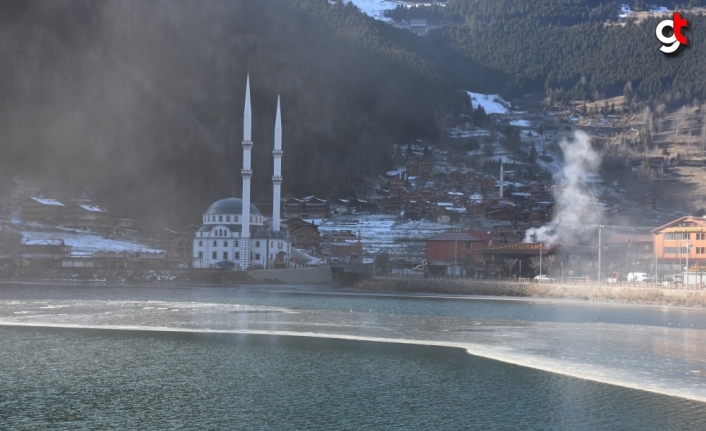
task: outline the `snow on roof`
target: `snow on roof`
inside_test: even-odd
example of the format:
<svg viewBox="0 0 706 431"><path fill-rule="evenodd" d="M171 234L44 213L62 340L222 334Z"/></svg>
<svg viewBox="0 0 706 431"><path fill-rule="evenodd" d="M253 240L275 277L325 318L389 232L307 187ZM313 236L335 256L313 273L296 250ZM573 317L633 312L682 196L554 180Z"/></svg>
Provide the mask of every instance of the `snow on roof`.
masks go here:
<svg viewBox="0 0 706 431"><path fill-rule="evenodd" d="M505 114L509 113L509 103L496 94L489 95L467 91L474 109L479 105L482 106L487 114Z"/></svg>
<svg viewBox="0 0 706 431"><path fill-rule="evenodd" d="M509 122L510 125L518 127L522 127L527 128L532 127L532 125L528 120L518 119L517 120L513 120Z"/></svg>
<svg viewBox="0 0 706 431"><path fill-rule="evenodd" d="M406 169L399 169L397 170L387 171L386 174L388 177L398 176L403 173L406 172Z"/></svg>
<svg viewBox="0 0 706 431"><path fill-rule="evenodd" d="M41 240L29 240L25 241L25 245L44 245L63 246L65 242L61 239L43 239Z"/></svg>
<svg viewBox="0 0 706 431"><path fill-rule="evenodd" d="M438 202L437 204L438 206L447 207L453 207L453 203L445 202Z"/></svg>
<svg viewBox="0 0 706 431"><path fill-rule="evenodd" d="M455 192L451 191L446 193L449 195L452 196L463 196L465 195L461 192Z"/></svg>
<svg viewBox="0 0 706 431"><path fill-rule="evenodd" d="M108 212L96 206L93 206L85 204L76 204L80 207L87 211L92 212Z"/></svg>
<svg viewBox="0 0 706 431"><path fill-rule="evenodd" d="M41 198L31 197L31 199L41 204L45 205L64 206L62 203L53 199Z"/></svg>

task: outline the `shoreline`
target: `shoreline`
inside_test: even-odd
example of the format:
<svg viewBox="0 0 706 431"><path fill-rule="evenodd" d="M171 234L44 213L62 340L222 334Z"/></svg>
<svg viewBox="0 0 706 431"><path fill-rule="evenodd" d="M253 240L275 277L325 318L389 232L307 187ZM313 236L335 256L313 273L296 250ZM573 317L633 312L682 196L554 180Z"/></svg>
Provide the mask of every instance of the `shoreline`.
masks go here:
<svg viewBox="0 0 706 431"><path fill-rule="evenodd" d="M622 286L606 284L584 285L558 284L559 283L541 284L526 282L500 281L465 279L401 279L377 277L357 282L353 287L360 292L437 294L467 296L484 296L488 297L569 300L602 303L616 303L699 308L706 308L706 290L669 289L644 286Z"/></svg>

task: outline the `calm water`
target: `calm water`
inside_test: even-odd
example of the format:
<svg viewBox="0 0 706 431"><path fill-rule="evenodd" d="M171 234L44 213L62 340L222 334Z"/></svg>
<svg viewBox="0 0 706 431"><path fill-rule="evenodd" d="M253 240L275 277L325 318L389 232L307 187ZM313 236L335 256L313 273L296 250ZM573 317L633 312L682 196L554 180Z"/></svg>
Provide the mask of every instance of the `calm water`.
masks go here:
<svg viewBox="0 0 706 431"><path fill-rule="evenodd" d="M0 404L0 429L435 429L706 430L706 378L706 311L545 302L344 295L327 288L156 288L0 285Z"/></svg>

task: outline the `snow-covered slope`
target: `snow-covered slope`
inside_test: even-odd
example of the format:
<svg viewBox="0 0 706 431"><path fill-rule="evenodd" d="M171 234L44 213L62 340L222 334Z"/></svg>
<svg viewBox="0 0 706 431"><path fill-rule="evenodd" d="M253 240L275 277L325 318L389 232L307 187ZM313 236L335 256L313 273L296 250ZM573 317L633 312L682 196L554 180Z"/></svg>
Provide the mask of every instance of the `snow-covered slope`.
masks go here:
<svg viewBox="0 0 706 431"><path fill-rule="evenodd" d="M481 105L487 114L508 114L510 104L497 94L484 94L467 91L474 109L479 105Z"/></svg>

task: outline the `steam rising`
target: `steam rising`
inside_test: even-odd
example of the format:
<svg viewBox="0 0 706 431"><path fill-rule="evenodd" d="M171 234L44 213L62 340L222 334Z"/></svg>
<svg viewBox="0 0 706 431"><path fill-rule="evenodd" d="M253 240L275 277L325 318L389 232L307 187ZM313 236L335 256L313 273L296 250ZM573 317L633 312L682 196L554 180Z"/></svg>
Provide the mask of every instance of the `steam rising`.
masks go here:
<svg viewBox="0 0 706 431"><path fill-rule="evenodd" d="M592 148L589 135L577 130L571 140L564 139L559 143L564 156L565 164L561 172L554 175L554 180L556 187L554 191L555 207L553 220L548 224L538 228L528 229L523 242L538 242L542 241L547 244L553 244L563 240L579 237L601 221L602 213L597 210L597 202L595 192L587 180L587 176L597 172L601 163L601 155Z"/></svg>

